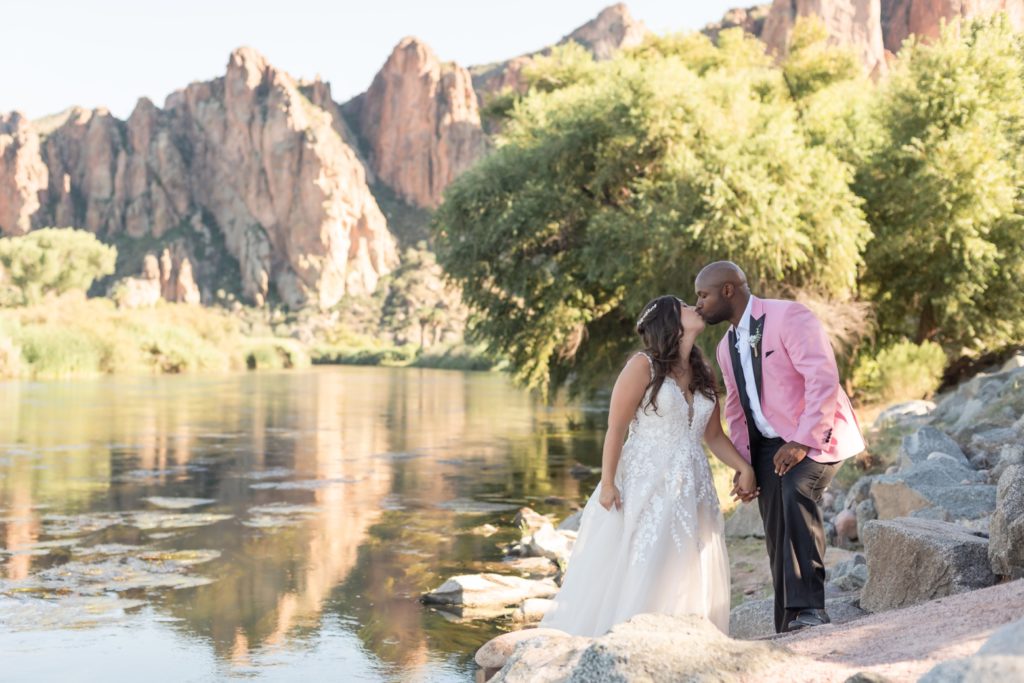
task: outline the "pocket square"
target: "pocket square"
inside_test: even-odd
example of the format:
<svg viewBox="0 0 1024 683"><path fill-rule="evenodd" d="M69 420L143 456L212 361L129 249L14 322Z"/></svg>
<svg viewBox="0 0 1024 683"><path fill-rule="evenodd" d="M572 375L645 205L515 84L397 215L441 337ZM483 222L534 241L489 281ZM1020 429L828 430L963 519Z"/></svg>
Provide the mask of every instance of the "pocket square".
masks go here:
<svg viewBox="0 0 1024 683"><path fill-rule="evenodd" d="M774 348L773 350L768 350L765 354L766 359L769 356L773 353L774 353Z"/></svg>

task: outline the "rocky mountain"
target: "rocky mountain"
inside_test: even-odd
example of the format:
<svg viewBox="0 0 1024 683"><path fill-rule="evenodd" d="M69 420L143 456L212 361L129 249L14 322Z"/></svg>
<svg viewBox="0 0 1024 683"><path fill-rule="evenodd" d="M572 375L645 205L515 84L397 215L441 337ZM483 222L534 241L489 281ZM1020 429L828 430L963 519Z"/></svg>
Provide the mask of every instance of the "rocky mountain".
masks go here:
<svg viewBox="0 0 1024 683"><path fill-rule="evenodd" d="M703 32L714 39L722 30L738 27L763 40L769 53L784 56L790 32L798 17L817 16L823 21L833 42L851 47L858 55L867 72L875 79L887 73L888 60L898 52L905 38L915 35L927 40L938 37L942 24L1005 12L1016 30L1024 30L1024 0L775 0L770 4L728 11L721 21L703 28Z"/></svg>
<svg viewBox="0 0 1024 683"><path fill-rule="evenodd" d="M371 167L380 180L390 186L401 199L418 207L433 208L439 205L444 188L458 175L481 157L486 148L477 99L469 72L457 64L443 63L424 42L409 36L397 45L367 91L347 103L342 109L364 142Z"/></svg>
<svg viewBox="0 0 1024 683"><path fill-rule="evenodd" d="M639 45L650 32L642 22L634 18L624 3L618 3L604 9L596 18L563 37L556 45L563 45L569 42L576 42L591 51L597 59L608 59L618 50ZM552 48L547 48L494 64L470 67L474 87L481 98L510 88L520 90L524 87L520 75L524 67L531 63L536 56L548 54Z"/></svg>
<svg viewBox="0 0 1024 683"><path fill-rule="evenodd" d="M6 235L45 225L69 225L84 228L131 251L139 245L168 246L176 261L167 270L195 270L208 291L227 256L237 273L237 288L248 301L262 305L273 290L286 305L314 304L328 308L347 293L369 293L397 261L395 242L367 183L367 174L336 106L318 107L313 100L331 101L326 83L301 84L268 63L257 51L244 47L231 53L225 77L194 84L169 96L163 109L142 98L127 121L120 121L105 111L74 108L60 116L29 125L18 114L4 118L3 164L0 168L0 230ZM185 301L193 296L173 294L180 288L165 287L165 298Z"/></svg>
<svg viewBox="0 0 1024 683"><path fill-rule="evenodd" d="M162 108L143 98L126 121L103 110L72 109L34 122L15 112L0 116L0 235L17 235L38 227L68 225L87 229L119 247L118 275L138 276L135 289L176 301L210 301L221 288L257 305L273 299L292 307L313 305L328 309L347 294L369 294L398 261L394 226L410 222L419 225L409 243L423 237L422 225L450 182L487 152L487 135L480 118L481 102L506 88L523 89L522 69L550 47L499 63L468 68L442 60L423 42L410 36L396 46L366 92L341 105L333 99L328 83L300 81L274 67L254 49L240 48L230 55L225 76L171 93ZM771 54L782 55L796 19L811 14L822 18L834 42L853 46L870 74L884 75L888 57L909 34L936 37L941 22L1004 10L1018 28L1024 28L1024 0L776 0L772 4L734 10L704 30L710 37L736 25L761 38ZM642 41L649 31L618 3L558 41L580 43L601 60Z"/></svg>

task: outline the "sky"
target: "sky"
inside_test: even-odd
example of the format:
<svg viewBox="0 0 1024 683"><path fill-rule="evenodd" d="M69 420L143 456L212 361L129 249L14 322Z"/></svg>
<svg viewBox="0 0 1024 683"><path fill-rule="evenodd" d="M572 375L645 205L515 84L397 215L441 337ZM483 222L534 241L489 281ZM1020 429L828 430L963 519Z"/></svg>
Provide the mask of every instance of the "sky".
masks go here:
<svg viewBox="0 0 1024 683"><path fill-rule="evenodd" d="M0 0L0 25L4 27L0 48L0 113L17 110L34 119L76 105L88 108L104 107L120 118L127 118L139 97L147 96L161 107L167 95L193 82L223 75L231 50L244 44L258 49L273 64L296 77L330 80L335 100L344 101L366 89L400 38L413 34L431 46L441 59L469 66L503 60L550 45L594 17L613 0L360 0L247 0ZM632 14L658 33L698 29L721 18L728 8L753 4L752 0L635 0L626 3Z"/></svg>

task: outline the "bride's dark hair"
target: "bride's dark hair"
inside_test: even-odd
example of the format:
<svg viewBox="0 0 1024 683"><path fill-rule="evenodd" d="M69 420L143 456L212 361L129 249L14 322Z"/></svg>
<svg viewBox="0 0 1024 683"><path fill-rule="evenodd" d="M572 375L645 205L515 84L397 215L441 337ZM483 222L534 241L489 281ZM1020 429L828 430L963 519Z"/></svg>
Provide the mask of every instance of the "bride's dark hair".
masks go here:
<svg viewBox="0 0 1024 683"><path fill-rule="evenodd" d="M646 352L653 361L654 376L648 386L652 389L644 409L651 407L657 412L657 396L667 376L679 360L680 352L679 346L683 333L680 311L681 300L674 296L664 295L654 299L645 306L638 320L636 328L644 343ZM691 377L688 389L695 395L699 392L712 401L717 400L717 384L715 376L698 346L694 345L688 358L691 371Z"/></svg>

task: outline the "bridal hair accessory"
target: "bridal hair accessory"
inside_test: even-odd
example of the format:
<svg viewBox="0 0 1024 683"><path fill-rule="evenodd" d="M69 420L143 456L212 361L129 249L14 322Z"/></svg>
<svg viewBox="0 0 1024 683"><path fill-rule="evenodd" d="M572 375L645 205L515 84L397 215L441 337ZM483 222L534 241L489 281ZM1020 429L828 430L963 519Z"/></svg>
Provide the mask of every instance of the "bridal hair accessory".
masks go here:
<svg viewBox="0 0 1024 683"><path fill-rule="evenodd" d="M636 324L637 331L639 332L640 328L653 311L657 308L658 303L656 302L643 311L641 315Z"/></svg>

